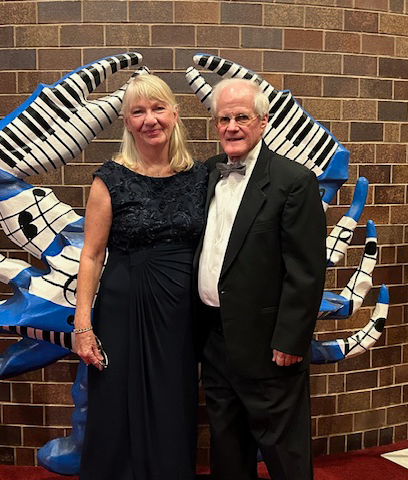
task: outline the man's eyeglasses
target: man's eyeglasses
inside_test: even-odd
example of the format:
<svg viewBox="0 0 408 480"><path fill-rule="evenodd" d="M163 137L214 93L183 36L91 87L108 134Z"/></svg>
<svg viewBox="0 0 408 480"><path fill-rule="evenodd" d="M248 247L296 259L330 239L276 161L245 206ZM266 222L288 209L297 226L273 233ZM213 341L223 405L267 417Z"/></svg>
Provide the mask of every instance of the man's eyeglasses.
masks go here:
<svg viewBox="0 0 408 480"><path fill-rule="evenodd" d="M242 114L235 115L231 116L219 116L215 117L215 124L224 127L228 126L230 122L232 119L240 126L245 126L250 124L254 119L258 117L258 115L251 115L242 113Z"/></svg>

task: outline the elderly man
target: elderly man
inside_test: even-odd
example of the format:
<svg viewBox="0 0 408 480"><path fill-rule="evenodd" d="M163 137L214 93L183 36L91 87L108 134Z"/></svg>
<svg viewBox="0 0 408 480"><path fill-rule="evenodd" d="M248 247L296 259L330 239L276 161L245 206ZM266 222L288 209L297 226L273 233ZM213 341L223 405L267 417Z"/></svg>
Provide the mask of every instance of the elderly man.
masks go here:
<svg viewBox="0 0 408 480"><path fill-rule="evenodd" d="M213 480L252 480L257 478L256 458L258 447L273 480L312 480L309 379L310 344L324 285L325 269L325 218L320 199L317 178L307 168L270 151L262 140L262 134L267 124L268 100L255 83L240 79L228 79L217 84L212 93L212 113L224 154L208 159L207 164L210 170L206 227L196 258L198 269L199 313L201 336L205 343L202 354L202 373L211 430L211 471Z"/></svg>

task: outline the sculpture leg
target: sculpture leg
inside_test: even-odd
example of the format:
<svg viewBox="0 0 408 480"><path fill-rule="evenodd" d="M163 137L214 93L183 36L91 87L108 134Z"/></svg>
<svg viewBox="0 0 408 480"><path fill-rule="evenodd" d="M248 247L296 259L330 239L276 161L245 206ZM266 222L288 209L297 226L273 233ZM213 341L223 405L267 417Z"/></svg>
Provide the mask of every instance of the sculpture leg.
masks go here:
<svg viewBox="0 0 408 480"><path fill-rule="evenodd" d="M75 407L72 417L72 433L67 437L62 437L51 440L44 445L38 452L38 464L47 469L53 472L64 475L74 475L78 474L80 465L87 412L87 369L84 363L80 361L77 372L76 378L71 391Z"/></svg>

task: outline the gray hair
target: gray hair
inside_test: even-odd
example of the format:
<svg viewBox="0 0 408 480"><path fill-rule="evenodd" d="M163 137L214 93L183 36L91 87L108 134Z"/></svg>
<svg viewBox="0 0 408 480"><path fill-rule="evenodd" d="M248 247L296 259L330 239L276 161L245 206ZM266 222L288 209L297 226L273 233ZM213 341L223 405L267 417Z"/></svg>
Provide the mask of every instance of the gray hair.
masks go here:
<svg viewBox="0 0 408 480"><path fill-rule="evenodd" d="M261 117L268 114L269 108L269 99L263 92L257 83L246 79L240 79L235 78L231 79L226 79L222 80L216 84L212 91L211 96L211 101L210 110L213 117L217 116L218 112L217 110L219 98L222 91L225 87L244 86L249 87L253 91L254 97L254 113Z"/></svg>

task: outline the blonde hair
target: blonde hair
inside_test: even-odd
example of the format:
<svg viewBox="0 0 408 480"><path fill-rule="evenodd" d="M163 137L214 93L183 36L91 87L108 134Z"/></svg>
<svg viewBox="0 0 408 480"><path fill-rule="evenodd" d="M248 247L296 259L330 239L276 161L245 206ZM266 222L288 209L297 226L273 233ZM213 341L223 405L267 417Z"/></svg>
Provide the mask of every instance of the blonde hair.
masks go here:
<svg viewBox="0 0 408 480"><path fill-rule="evenodd" d="M159 101L165 104L174 111L177 109L177 104L173 93L167 84L157 76L148 74L142 74L135 77L129 84L124 95L121 112L123 117L127 116L134 101L139 98ZM178 115L176 122L170 138L169 147L169 159L170 167L176 172L190 169L194 163L190 153L187 148L186 143L186 132L184 126ZM124 126L122 144L119 153L115 155L114 159L133 169L142 161L132 134Z"/></svg>
<svg viewBox="0 0 408 480"><path fill-rule="evenodd" d="M245 79L229 78L231 79L224 79L216 84L212 91L210 100L211 106L210 104L211 113L214 118L218 115L218 100L223 89L227 87L241 86L245 86L251 89L254 95L254 113L263 118L269 112L269 100L260 87L258 83Z"/></svg>

